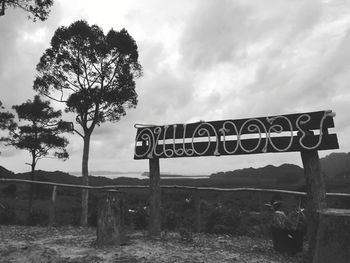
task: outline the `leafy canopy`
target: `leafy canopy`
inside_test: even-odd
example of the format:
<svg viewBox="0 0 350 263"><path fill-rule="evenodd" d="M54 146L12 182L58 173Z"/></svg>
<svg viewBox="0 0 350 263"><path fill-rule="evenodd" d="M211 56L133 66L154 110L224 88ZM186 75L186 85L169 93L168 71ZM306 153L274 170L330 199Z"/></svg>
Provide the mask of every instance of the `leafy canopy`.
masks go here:
<svg viewBox="0 0 350 263"><path fill-rule="evenodd" d="M8 7L19 8L29 13L29 18L33 20L34 22L38 19L42 21L46 20L47 19L50 12L50 8L53 4L53 0L2 0L0 3L2 6L2 13L0 13L0 15L4 15L5 11L4 9Z"/></svg>
<svg viewBox="0 0 350 263"><path fill-rule="evenodd" d="M68 158L68 154L66 150L68 143L67 139L60 135L64 132L70 132L70 124L60 120L61 115L61 111L55 111L50 105L50 101L42 101L38 95L35 96L33 101L29 100L22 104L13 106L18 116L21 125L18 125L18 131L14 132L12 137L10 140L10 144L20 149L27 149L32 155L35 164L40 159L48 155L52 149L56 149L54 155L59 158L66 159Z"/></svg>
<svg viewBox="0 0 350 263"><path fill-rule="evenodd" d="M138 53L137 46L134 40L124 28L119 32L112 29L105 35L100 27L96 25L89 26L85 20L79 20L67 27L63 26L57 29L51 41L51 47L44 52L37 66L38 74L34 82L34 89L54 100L66 103L66 112L72 112L76 114L76 122L82 126L85 134L90 134L95 126L107 121L118 121L120 117L125 115L125 108L135 107L137 103L137 94L135 90L135 78L140 77L142 73L141 66L138 62Z"/></svg>

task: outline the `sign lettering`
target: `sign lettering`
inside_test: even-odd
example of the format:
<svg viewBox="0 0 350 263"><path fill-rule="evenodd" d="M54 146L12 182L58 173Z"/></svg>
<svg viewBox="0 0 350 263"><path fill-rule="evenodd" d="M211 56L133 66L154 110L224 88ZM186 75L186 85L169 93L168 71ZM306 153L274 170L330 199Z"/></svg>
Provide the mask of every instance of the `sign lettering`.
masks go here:
<svg viewBox="0 0 350 263"><path fill-rule="evenodd" d="M184 124L177 124L161 126L147 126L137 127L137 133L135 141L135 146L134 159L164 158L231 155L276 152L289 152L307 150L322 150L335 149L339 148L336 134L328 134L328 128L334 128L333 117L336 115L331 111L320 111L310 113L294 114L266 117L246 119L215 121L209 122L201 121L196 123Z"/></svg>

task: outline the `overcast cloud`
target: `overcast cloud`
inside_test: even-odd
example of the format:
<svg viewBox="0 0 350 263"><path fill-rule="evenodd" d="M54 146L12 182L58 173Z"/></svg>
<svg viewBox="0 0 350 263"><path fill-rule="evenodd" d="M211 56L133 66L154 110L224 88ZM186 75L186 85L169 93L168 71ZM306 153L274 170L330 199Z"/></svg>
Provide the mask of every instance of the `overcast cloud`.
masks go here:
<svg viewBox="0 0 350 263"><path fill-rule="evenodd" d="M134 138L136 131L134 123L161 124L182 123L201 120L213 120L243 118L332 109L337 113L335 123L341 152L350 152L350 123L348 119L350 94L350 2L338 0L312 0L306 1L272 0L263 1L243 0L163 1L159 0L145 1L76 1L56 0L48 21L32 23L21 10L7 10L6 15L0 18L0 99L7 108L32 98L35 93L32 89L36 66L42 53L46 49L55 30L61 25L68 25L78 19L85 19L91 24L97 24L105 30L126 28L138 43L140 59L145 75L137 81L139 103L136 109L130 110L121 122L104 124L96 129L92 137L89 170L148 171L148 161L133 161ZM161 171L190 174L204 174L247 167L258 167L270 164L279 165L285 162L301 164L299 153L247 156L174 159L161 161ZM72 171L81 170L82 140L78 135L70 135L69 160L65 162L49 159L38 162L38 169ZM0 165L16 172L30 170L25 164L29 159L27 152L1 147ZM332 151L319 152L322 157Z"/></svg>

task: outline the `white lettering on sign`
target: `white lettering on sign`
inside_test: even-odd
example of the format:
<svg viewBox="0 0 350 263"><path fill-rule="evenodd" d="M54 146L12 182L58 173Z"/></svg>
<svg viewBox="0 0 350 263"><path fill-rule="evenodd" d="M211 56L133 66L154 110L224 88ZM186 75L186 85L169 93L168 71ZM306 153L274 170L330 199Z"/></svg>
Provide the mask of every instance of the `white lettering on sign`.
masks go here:
<svg viewBox="0 0 350 263"><path fill-rule="evenodd" d="M190 135L187 134L187 124L178 124L162 126L152 126L143 128L137 135L135 141L135 157L140 158L153 158L163 156L169 158L183 156L201 156L210 154L216 156L220 156L219 145L222 139L222 154L229 155L235 154L239 150L245 153L251 153L261 149L262 152L266 152L268 147L272 147L276 152L283 152L287 151L292 147L293 141L296 138L293 132L293 125L290 119L286 116L282 116L266 117L267 128L262 120L257 118L247 119L239 128L233 120L224 121L219 129L215 128L210 122L199 122ZM303 129L303 125L307 124L312 119L309 113L302 114L295 120L295 126L300 134L298 138L299 145L306 150L310 150L318 148L322 142L325 119L329 116L334 118L334 114L330 111L325 111L320 121L319 129L320 131L317 143L312 146L305 145L305 138L308 132ZM246 140L241 137L246 133L257 134L256 145L249 149L242 143ZM283 132L287 132L289 140L288 144L284 146L278 145L274 141L276 137L272 136L274 134L280 134ZM198 138L202 138L200 142L206 143L206 147L199 149L195 146L198 142ZM182 138L176 137L177 129L181 126ZM142 142L144 147L139 147L143 152L136 151L138 142ZM229 140L227 136L235 135L237 140ZM284 126L289 128L284 130L280 122L286 122ZM167 138L172 137L171 142L166 143ZM173 132L169 136L169 129ZM214 151L212 146L214 143Z"/></svg>

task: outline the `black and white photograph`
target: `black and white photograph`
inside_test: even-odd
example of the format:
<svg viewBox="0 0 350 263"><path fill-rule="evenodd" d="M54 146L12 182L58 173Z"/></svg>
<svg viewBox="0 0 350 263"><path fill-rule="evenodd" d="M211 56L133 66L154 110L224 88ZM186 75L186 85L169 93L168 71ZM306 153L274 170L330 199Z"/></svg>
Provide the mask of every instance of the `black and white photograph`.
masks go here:
<svg viewBox="0 0 350 263"><path fill-rule="evenodd" d="M0 0L0 263L230 263L348 263L350 257L350 0L176 0L100 0Z"/></svg>

